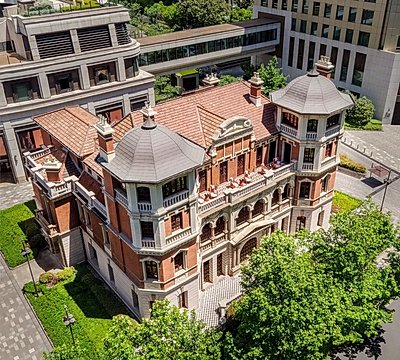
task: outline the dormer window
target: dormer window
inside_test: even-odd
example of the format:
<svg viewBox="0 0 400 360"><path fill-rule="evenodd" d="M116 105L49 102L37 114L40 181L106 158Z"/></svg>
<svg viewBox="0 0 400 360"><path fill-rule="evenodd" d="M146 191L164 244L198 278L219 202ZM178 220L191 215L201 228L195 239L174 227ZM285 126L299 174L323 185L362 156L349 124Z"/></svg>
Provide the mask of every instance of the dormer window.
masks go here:
<svg viewBox="0 0 400 360"><path fill-rule="evenodd" d="M337 114L332 116L327 119L327 123L326 127L327 129L337 125L339 125L340 121L340 114Z"/></svg>
<svg viewBox="0 0 400 360"><path fill-rule="evenodd" d="M318 120L314 119L310 119L309 121L308 119L307 126L307 132L317 132L318 124Z"/></svg>
<svg viewBox="0 0 400 360"><path fill-rule="evenodd" d="M137 194L138 202L152 203L151 202L150 189L147 187L138 187L137 190Z"/></svg>
<svg viewBox="0 0 400 360"><path fill-rule="evenodd" d="M298 129L298 117L290 113L284 112L283 111L282 118L282 123L296 129Z"/></svg>
<svg viewBox="0 0 400 360"><path fill-rule="evenodd" d="M167 183L162 186L163 197L165 198L181 191L186 190L187 190L187 179L185 176L173 180Z"/></svg>

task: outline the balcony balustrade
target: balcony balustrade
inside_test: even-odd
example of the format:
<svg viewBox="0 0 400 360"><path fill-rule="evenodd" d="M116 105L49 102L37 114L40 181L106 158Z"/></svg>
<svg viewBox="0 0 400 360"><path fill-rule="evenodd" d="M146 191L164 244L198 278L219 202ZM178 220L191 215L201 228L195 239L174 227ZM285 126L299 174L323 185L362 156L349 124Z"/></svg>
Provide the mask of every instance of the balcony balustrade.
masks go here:
<svg viewBox="0 0 400 360"><path fill-rule="evenodd" d="M115 199L120 203L126 207L130 206L129 205L126 193L122 190L120 189L115 189Z"/></svg>
<svg viewBox="0 0 400 360"><path fill-rule="evenodd" d="M36 219L37 221L40 225L44 232L51 237L57 235L58 231L57 230L57 226L53 224L49 224L51 223L45 218L43 214L43 210L36 210Z"/></svg>
<svg viewBox="0 0 400 360"><path fill-rule="evenodd" d="M189 195L189 191L188 190L185 190L178 192L165 198L164 197L163 204L164 208L166 208L171 206L175 204L185 200L188 199Z"/></svg>
<svg viewBox="0 0 400 360"><path fill-rule="evenodd" d="M327 158L323 160L321 165L323 166L321 167L330 167L337 164L338 160L337 162L337 158L336 156L332 156L332 157Z"/></svg>
<svg viewBox="0 0 400 360"><path fill-rule="evenodd" d="M52 199L59 196L72 192L74 182L75 182L79 179L75 176L66 177L62 182L58 183L48 182L39 172L35 172L33 179L43 190L43 191L48 197Z"/></svg>
<svg viewBox="0 0 400 360"><path fill-rule="evenodd" d="M331 127L327 129L326 128L325 137L329 137L334 134L339 133L340 129L340 125L336 125Z"/></svg>
<svg viewBox="0 0 400 360"><path fill-rule="evenodd" d="M104 218L107 218L107 211L105 205L101 203L98 199L95 198L95 194L91 191L89 191L78 182L75 182L74 189L75 193L77 193L81 199L85 200L86 204L90 209L93 208L97 210Z"/></svg>
<svg viewBox="0 0 400 360"><path fill-rule="evenodd" d="M317 133L315 132L307 132L306 135L306 139L309 140L315 140L317 137Z"/></svg>
<svg viewBox="0 0 400 360"><path fill-rule="evenodd" d="M166 237L166 245L169 245L174 243L191 235L191 227L184 229L179 232L175 234L169 235L171 236Z"/></svg>
<svg viewBox="0 0 400 360"><path fill-rule="evenodd" d="M308 171L312 171L314 167L314 164L312 163L303 163L302 166L302 170Z"/></svg>
<svg viewBox="0 0 400 360"><path fill-rule="evenodd" d="M141 243L143 248L153 248L153 250L156 246L156 243L154 239L142 239Z"/></svg>
<svg viewBox="0 0 400 360"><path fill-rule="evenodd" d="M280 124L280 130L284 133L290 135L297 138L298 130L289 126L282 124Z"/></svg>
<svg viewBox="0 0 400 360"><path fill-rule="evenodd" d="M152 204L148 202L138 202L138 210L141 212L152 212L153 208L152 210Z"/></svg>

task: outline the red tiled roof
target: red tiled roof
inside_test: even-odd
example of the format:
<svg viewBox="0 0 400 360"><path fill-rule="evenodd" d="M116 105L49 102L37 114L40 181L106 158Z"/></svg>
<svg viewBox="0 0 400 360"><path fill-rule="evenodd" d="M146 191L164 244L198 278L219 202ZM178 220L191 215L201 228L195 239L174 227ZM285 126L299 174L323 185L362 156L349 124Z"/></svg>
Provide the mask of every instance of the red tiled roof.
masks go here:
<svg viewBox="0 0 400 360"><path fill-rule="evenodd" d="M77 105L76 107L68 107L34 117L34 121L40 125L48 133L78 157L83 157L93 153L96 149L95 145L95 141L97 138L97 132L94 126L98 119L92 114Z"/></svg>
<svg viewBox="0 0 400 360"><path fill-rule="evenodd" d="M262 106L256 107L250 100L249 95L250 85L243 81L221 87L215 87L209 90L196 92L156 105L155 110L157 111L156 120L157 122L166 126L171 130L176 132L198 144L206 148L211 145L211 138L218 126L226 119L237 116L242 116L251 120L254 128L255 135L258 140L265 138L278 132L273 121L274 105L269 102L267 98L262 97L261 102ZM112 124L115 131L114 136L115 140L119 141L122 137L130 128L141 125L142 120L142 116L137 110L121 120Z"/></svg>

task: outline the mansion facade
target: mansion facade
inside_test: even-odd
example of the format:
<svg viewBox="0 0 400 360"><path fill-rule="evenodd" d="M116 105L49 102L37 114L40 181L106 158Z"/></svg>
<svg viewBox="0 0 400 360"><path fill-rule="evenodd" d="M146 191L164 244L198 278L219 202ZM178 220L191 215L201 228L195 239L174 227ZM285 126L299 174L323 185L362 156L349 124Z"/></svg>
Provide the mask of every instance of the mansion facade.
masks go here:
<svg viewBox="0 0 400 360"><path fill-rule="evenodd" d="M215 87L217 80L206 76L204 88L176 99L134 111L120 120L110 122L102 116L98 117L79 107L67 107L33 118L40 128L44 144L39 152L25 153L25 164L31 176L37 205L37 218L51 250L59 256L65 266L87 260L99 274L138 317L148 317L153 302L163 298L180 307L198 309L201 294L223 277L235 277L251 251L259 246L262 237L278 230L292 233L301 228L316 229L328 226L337 166L339 162L338 146L343 130L345 110L354 105L351 97L338 91L329 77L332 67L328 58L317 62L317 69L295 79L283 89L270 94L269 99L261 94L262 82L256 72L250 81Z"/></svg>

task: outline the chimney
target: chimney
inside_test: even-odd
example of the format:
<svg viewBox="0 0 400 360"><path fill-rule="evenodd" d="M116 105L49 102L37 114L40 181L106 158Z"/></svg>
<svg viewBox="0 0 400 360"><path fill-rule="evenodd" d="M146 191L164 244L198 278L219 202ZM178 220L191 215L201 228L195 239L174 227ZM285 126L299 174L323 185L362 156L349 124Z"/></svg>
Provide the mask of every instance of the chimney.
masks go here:
<svg viewBox="0 0 400 360"><path fill-rule="evenodd" d="M50 154L44 158L44 161L42 165L42 168L46 171L47 181L52 182L60 182L63 180L61 172L62 163L55 158L52 154Z"/></svg>
<svg viewBox="0 0 400 360"><path fill-rule="evenodd" d="M219 79L216 75L215 73L211 73L211 75L207 74L205 78L202 81L203 85L214 86L218 84L220 80Z"/></svg>
<svg viewBox="0 0 400 360"><path fill-rule="evenodd" d="M334 65L330 62L330 58L327 56L325 56L321 55L321 59L319 60L315 63L316 69L320 75L325 77L329 79L331 78L332 70L334 69Z"/></svg>
<svg viewBox="0 0 400 360"><path fill-rule="evenodd" d="M261 105L261 94L263 82L261 78L260 77L258 72L254 72L252 77L249 81L250 85L250 99L256 107L260 107Z"/></svg>
<svg viewBox="0 0 400 360"><path fill-rule="evenodd" d="M95 126L96 130L97 130L100 150L100 157L107 162L109 162L115 157L113 137L114 130L107 121L105 117L101 115L98 116L98 121Z"/></svg>

